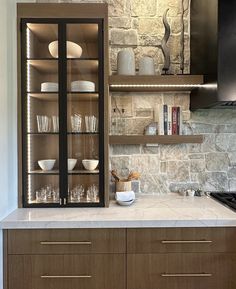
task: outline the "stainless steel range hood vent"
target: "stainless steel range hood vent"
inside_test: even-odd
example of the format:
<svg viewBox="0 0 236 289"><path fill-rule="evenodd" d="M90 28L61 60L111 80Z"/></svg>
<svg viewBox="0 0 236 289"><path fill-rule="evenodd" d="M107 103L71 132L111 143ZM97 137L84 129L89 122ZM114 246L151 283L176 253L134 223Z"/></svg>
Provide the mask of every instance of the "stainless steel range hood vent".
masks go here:
<svg viewBox="0 0 236 289"><path fill-rule="evenodd" d="M191 39L190 44L191 54L191 64L190 71L192 75L199 74L204 75L204 81L205 85L199 89L192 91L190 105L192 110L200 108L214 108L231 109L236 107L236 35L235 31L236 23L236 0L191 0ZM216 87L210 87L212 82Z"/></svg>

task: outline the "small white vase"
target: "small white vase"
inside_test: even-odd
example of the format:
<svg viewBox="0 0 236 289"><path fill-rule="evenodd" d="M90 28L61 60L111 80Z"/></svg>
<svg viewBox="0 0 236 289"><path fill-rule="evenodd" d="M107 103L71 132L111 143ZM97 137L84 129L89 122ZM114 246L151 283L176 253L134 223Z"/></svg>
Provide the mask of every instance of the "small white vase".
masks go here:
<svg viewBox="0 0 236 289"><path fill-rule="evenodd" d="M144 57L142 57L139 62L139 75L155 75L155 69L154 62L153 58L146 56Z"/></svg>
<svg viewBox="0 0 236 289"><path fill-rule="evenodd" d="M132 49L122 49L124 50L119 51L117 57L117 71L118 75L135 75L135 58L134 53Z"/></svg>

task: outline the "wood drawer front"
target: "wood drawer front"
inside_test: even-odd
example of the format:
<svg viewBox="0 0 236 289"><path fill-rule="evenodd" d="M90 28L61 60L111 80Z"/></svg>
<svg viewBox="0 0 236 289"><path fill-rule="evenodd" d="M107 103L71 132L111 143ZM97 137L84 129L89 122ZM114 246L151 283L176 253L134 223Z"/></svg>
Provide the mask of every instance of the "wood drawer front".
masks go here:
<svg viewBox="0 0 236 289"><path fill-rule="evenodd" d="M128 254L127 269L127 289L236 289L236 254L216 253L217 254L207 253L173 253L169 254Z"/></svg>
<svg viewBox="0 0 236 289"><path fill-rule="evenodd" d="M121 254L99 254L93 255L89 255L13 255L9 256L9 260L8 289L46 289L73 289L77 288L84 289L125 289L126 272L126 262L125 255Z"/></svg>
<svg viewBox="0 0 236 289"><path fill-rule="evenodd" d="M236 252L236 244L235 240L236 236L236 228L163 228L157 229L145 228L143 229L127 229L127 251L130 253L159 253L182 252Z"/></svg>
<svg viewBox="0 0 236 289"><path fill-rule="evenodd" d="M8 230L8 254L65 254L108 253L123 253L126 249L126 233L125 229L62 229L34 230L31 229L27 230Z"/></svg>

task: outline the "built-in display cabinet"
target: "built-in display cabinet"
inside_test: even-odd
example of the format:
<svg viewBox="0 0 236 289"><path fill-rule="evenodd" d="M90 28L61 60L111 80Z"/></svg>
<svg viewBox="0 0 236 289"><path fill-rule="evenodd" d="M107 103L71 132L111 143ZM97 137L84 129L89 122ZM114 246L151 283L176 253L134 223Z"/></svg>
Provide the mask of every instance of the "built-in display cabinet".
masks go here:
<svg viewBox="0 0 236 289"><path fill-rule="evenodd" d="M20 77L19 100L19 114L21 118L19 133L20 153L19 169L22 193L19 199L24 207L92 206L105 206L107 193L106 184L107 169L105 151L107 151L107 118L105 114L107 105L106 79L107 75L107 46L107 4L75 4L69 5L49 4L18 4L19 41L19 73Z"/></svg>

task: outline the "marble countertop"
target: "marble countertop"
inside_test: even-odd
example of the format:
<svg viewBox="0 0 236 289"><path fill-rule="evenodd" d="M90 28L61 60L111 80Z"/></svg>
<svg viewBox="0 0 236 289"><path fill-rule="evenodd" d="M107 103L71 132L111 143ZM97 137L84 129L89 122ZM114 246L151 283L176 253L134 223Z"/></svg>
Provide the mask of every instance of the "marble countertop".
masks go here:
<svg viewBox="0 0 236 289"><path fill-rule="evenodd" d="M183 197L176 194L170 194L159 196L139 196L134 204L129 207L122 207L111 201L110 208L56 208L48 209L44 208L40 209L17 209L11 213L8 217L1 221L0 226L3 229L52 228L114 228L149 227L205 227L236 226L236 213L212 199L208 197Z"/></svg>

